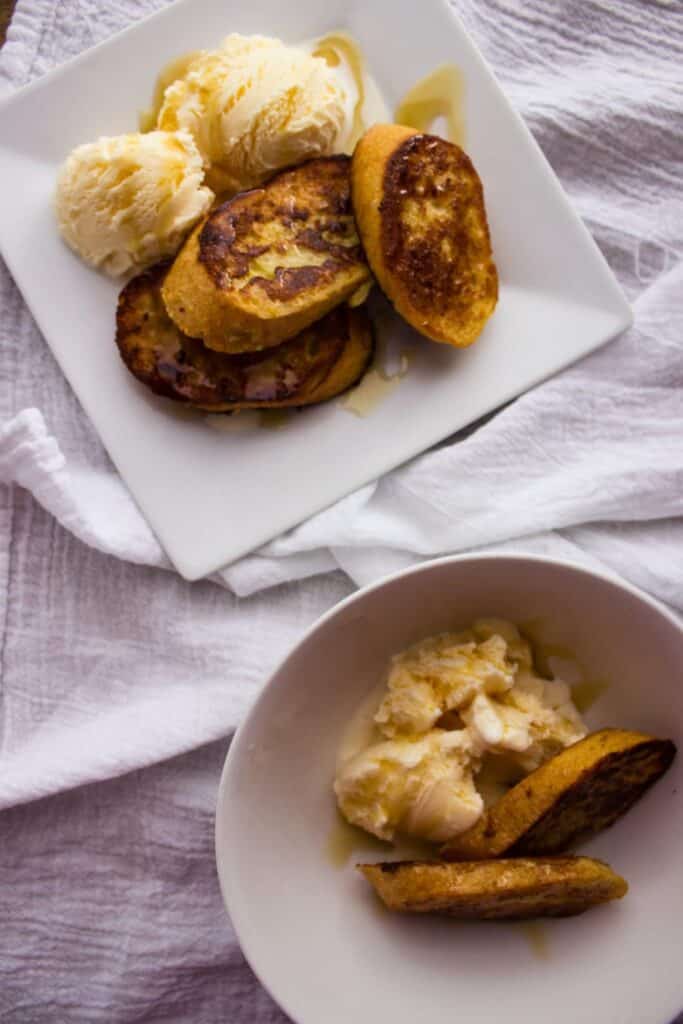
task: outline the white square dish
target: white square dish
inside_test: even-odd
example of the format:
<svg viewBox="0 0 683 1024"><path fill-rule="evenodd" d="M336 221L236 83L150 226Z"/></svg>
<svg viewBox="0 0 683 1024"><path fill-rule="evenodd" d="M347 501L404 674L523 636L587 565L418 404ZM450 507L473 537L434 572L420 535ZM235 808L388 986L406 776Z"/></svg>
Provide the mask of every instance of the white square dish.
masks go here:
<svg viewBox="0 0 683 1024"><path fill-rule="evenodd" d="M614 337L631 323L631 313L617 283L523 122L510 106L478 52L443 0L427 0L417 8L410 0L329 0L302 0L294 7L264 0L252 7L229 0L182 0L64 66L7 100L0 108L0 249L42 332L132 494L182 576L192 580L220 568L507 401ZM51 207L56 170L72 147L85 141L135 129L136 113L150 98L155 77L168 60L193 48L215 46L229 32L269 34L294 43L341 27L356 37L390 109L417 80L442 62L457 64L465 83L466 148L482 178L500 284L500 303L477 344L462 352L415 338L397 319L392 330L411 351L410 372L369 416L357 417L335 401L292 417L283 429L227 433L148 394L124 369L113 341L115 304L120 285L83 265L60 240Z"/></svg>

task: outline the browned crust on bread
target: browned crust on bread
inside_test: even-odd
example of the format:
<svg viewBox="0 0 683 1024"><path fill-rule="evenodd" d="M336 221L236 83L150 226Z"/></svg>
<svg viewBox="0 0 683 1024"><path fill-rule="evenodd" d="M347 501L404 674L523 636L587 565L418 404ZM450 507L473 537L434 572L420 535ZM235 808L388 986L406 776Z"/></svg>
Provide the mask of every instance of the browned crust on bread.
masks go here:
<svg viewBox="0 0 683 1024"><path fill-rule="evenodd" d="M464 919L499 920L518 920L526 918L572 916L605 902L623 897L628 889L627 883L604 862L584 857L555 857L551 858L524 858L458 863L415 861L357 865L389 910L420 913L434 912Z"/></svg>
<svg viewBox="0 0 683 1024"><path fill-rule="evenodd" d="M288 342L264 351L231 356L208 349L199 341L182 334L168 316L161 295L161 287L169 265L161 263L132 279L121 292L117 309L116 343L124 363L137 378L156 394L209 411L221 412L239 408L267 408L308 405L333 397L354 384L366 369L372 354L372 332L366 312L341 306Z"/></svg>
<svg viewBox="0 0 683 1024"><path fill-rule="evenodd" d="M427 315L446 310L456 319L465 319L474 299L483 295L494 302L497 294L497 278L492 263L487 268L482 282L471 270L482 258L482 250L490 253L490 238L481 182L467 154L457 147L435 136L421 134L411 136L392 154L385 169L381 207L382 221L382 244L385 260L402 282L408 300L416 310ZM430 223L426 233L417 239L405 224L406 206L417 198L438 204L446 216L437 224ZM472 230L460 212L460 205L466 205L473 214L478 215L480 237L472 239ZM439 178L452 182L451 187L439 184ZM448 257L444 259L444 246L448 246Z"/></svg>
<svg viewBox="0 0 683 1024"><path fill-rule="evenodd" d="M492 254L482 184L470 159L463 150L441 138L395 125L378 125L369 130L357 146L352 165L352 192L358 225L370 265L381 286L398 311L412 326L431 339L459 346L469 345L479 336L498 299L498 277Z"/></svg>
<svg viewBox="0 0 683 1024"><path fill-rule="evenodd" d="M268 347L289 339L344 300L371 278L357 233L350 200L350 159L342 155L315 159L276 174L265 186L241 193L215 209L184 245L165 283L163 293L169 314L183 332L202 339L210 347L231 353Z"/></svg>
<svg viewBox="0 0 683 1024"><path fill-rule="evenodd" d="M220 289L248 277L247 288L264 292L272 301L286 302L322 283L330 281L341 268L365 262L353 220L350 198L350 158L341 155L316 160L275 176L267 188L255 189L236 196L211 213L199 236L200 260ZM318 258L323 256L323 262L291 268L282 266L271 279L258 275L249 277L253 261L269 253L280 253L285 261L288 247L292 244ZM267 244L254 244L253 237L263 222L280 226L280 239ZM315 196L315 207L297 204L297 189L309 202Z"/></svg>
<svg viewBox="0 0 683 1024"><path fill-rule="evenodd" d="M676 748L672 742L625 730L606 729L592 734L558 754L507 792L471 829L449 841L442 849L442 857L452 860L486 859L503 855L540 855L560 853L613 824L663 775L674 759Z"/></svg>

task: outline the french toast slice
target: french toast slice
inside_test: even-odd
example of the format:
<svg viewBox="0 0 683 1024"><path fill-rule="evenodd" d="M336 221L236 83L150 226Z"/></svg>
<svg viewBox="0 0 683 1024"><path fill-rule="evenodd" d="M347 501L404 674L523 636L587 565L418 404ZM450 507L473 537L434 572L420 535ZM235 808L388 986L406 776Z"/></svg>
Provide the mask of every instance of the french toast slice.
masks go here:
<svg viewBox="0 0 683 1024"><path fill-rule="evenodd" d="M116 342L124 363L138 379L155 393L208 411L223 412L241 408L269 408L311 405L333 397L353 385L365 371L372 355L373 341L370 322L364 309L353 309L343 304L288 342L264 351L231 356L208 349L199 341L183 334L169 317L161 296L162 284L170 266L166 261L136 276L123 289L118 300Z"/></svg>
<svg viewBox="0 0 683 1024"><path fill-rule="evenodd" d="M481 182L468 156L457 146L438 137L398 125L375 125L359 140L352 158L352 200L361 240L374 275L399 314L418 331L432 340L460 347L474 343L498 302L498 279L492 253Z"/></svg>
<svg viewBox="0 0 683 1024"><path fill-rule="evenodd" d="M315 159L278 173L262 187L241 193L215 209L190 236L167 274L162 293L170 316L184 334L202 339L208 347L231 354L271 347L295 336L372 280L359 240L350 201L350 157L335 156Z"/></svg>
<svg viewBox="0 0 683 1024"><path fill-rule="evenodd" d="M576 915L604 902L623 897L628 889L627 883L603 862L585 857L559 857L555 858L525 858L457 863L421 861L388 862L357 865L387 907L395 911L419 913L435 912L463 919L500 920L517 920L538 917L559 917Z"/></svg>
<svg viewBox="0 0 683 1024"><path fill-rule="evenodd" d="M453 838L440 851L444 859L470 861L505 856L547 855L563 852L580 841L610 826L629 809L668 768L674 759L676 748L672 741L657 739L641 733L605 728L588 736L562 751L505 793L469 830Z"/></svg>

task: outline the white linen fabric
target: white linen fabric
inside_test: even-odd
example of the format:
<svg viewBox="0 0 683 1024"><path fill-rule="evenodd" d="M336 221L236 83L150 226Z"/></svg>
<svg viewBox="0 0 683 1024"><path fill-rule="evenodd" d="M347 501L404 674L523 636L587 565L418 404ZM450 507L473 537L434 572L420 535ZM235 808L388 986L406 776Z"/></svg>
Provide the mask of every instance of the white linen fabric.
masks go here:
<svg viewBox="0 0 683 1024"><path fill-rule="evenodd" d="M226 740L283 653L316 617L358 586L432 555L493 547L540 551L598 566L625 577L676 609L683 610L683 269L682 124L683 6L663 0L585 0L550 6L541 0L458 0L454 5L529 125L635 306L636 325L617 341L519 399L488 421L347 498L205 582L189 584L177 577L116 473L54 361L4 266L0 266L0 703L1 913L0 1021L283 1021L245 966L223 914L212 864L212 807ZM164 0L20 0L0 60L0 93L7 93L162 5Z"/></svg>

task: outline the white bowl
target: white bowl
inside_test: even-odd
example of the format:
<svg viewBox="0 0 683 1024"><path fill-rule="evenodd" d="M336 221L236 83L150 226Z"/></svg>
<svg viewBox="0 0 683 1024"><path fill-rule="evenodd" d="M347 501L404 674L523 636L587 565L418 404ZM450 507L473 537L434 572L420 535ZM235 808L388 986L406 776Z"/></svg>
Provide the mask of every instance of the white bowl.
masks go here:
<svg viewBox="0 0 683 1024"><path fill-rule="evenodd" d="M219 790L216 831L217 864L224 898L247 959L265 987L298 1024L402 1024L479 1021L621 1024L667 1024L683 1006L683 973L681 966L683 812L681 788L682 758L619 824L585 845L584 852L606 859L631 885L626 899L578 917L538 925L462 923L447 919L389 914L352 866L357 859L380 860L387 856L360 841L355 853L341 869L329 852L337 818L332 792L336 748L345 725L364 695L381 680L390 655L424 636L468 624L478 616L493 615L534 624L542 641L569 647L591 678L610 684L586 717L591 727L624 726L681 741L683 717L683 629L665 609L630 586L569 564L536 557L493 555L439 559L391 577L342 601L311 628L273 676L231 745Z"/></svg>

